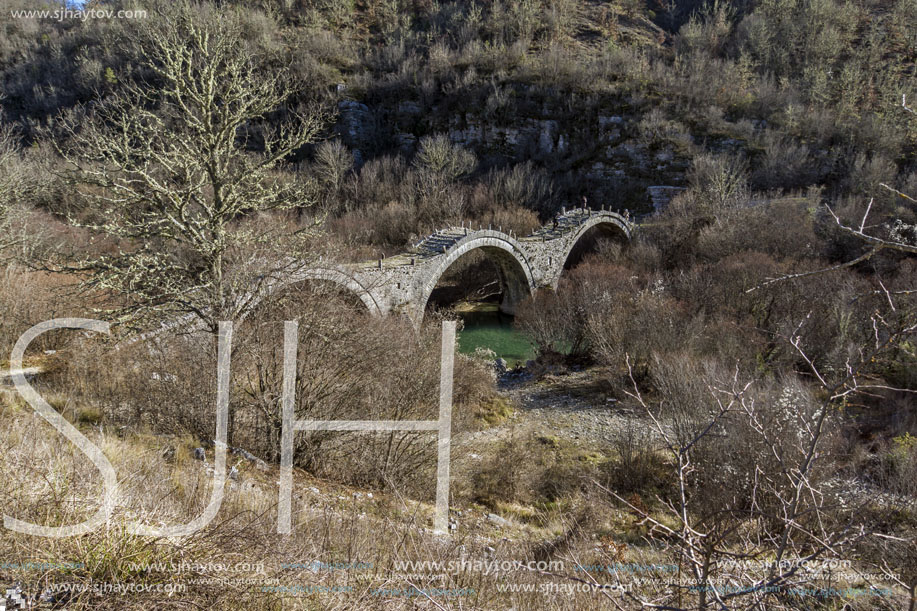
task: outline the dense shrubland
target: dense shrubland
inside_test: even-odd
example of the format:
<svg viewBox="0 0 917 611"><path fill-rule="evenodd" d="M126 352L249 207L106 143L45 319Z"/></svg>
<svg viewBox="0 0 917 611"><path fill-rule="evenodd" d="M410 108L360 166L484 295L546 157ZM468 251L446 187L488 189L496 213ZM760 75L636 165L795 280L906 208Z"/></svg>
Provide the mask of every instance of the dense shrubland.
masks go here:
<svg viewBox="0 0 917 611"><path fill-rule="evenodd" d="M239 21L246 49L265 73L287 67L298 86L289 101L292 108L314 100L356 99L369 104L379 125L368 127L355 165L344 150L307 154L333 183L321 189L338 213L362 211L379 219L376 238L401 246L411 232L427 231L432 223L479 216L473 203L491 192L498 203L506 196L499 187L505 180L484 178L490 169L530 161L534 193L509 200L544 215L587 194L591 201L637 208L646 197L633 181L652 170L637 163L611 182L588 177L590 149L559 153L478 151L478 165L464 159L457 174L437 178L467 185L467 192L444 195L430 185L419 140L449 131L451 119L469 111L480 114L487 125L510 125L515 117L549 116L569 133L588 129L582 121L600 114L626 114L629 122L623 137L687 162L708 149L747 160L751 188L788 191L821 184L832 200L873 188L880 180L902 189L913 182L914 117L900 111L900 99L913 85L916 48L912 25L917 9L909 0L855 4L821 0L814 2L709 3L695 12L684 2L646 10L637 3L528 2L520 3L352 3L298 2L224 3L220 10ZM145 78L142 54L127 44L140 26L130 20L90 20L83 24L7 19L0 63L8 119L22 123L28 142L38 138L38 128L76 105L115 93L133 80ZM380 157L390 177L414 167L395 193L374 187L349 197L339 192L350 173L372 184L378 171L362 163ZM406 123L398 115L401 102L415 104L421 114ZM419 141L404 153L394 127ZM148 9L154 16L170 13L170 5L151 2ZM375 214L392 202L408 208ZM679 180L679 174L668 171L654 180ZM578 149L594 147L587 136L576 141ZM665 27L684 22L678 30L662 30L651 19Z"/></svg>
<svg viewBox="0 0 917 611"><path fill-rule="evenodd" d="M554 294L537 295L521 307L516 323L537 343L542 358L556 364L558 345L569 348L568 362L582 362L583 356L602 366L621 399L637 401L658 435L636 451L628 435L619 444L619 458L600 486L650 524L662 539L675 538L695 579L717 580L725 557L754 559L763 555L856 554L880 567L883 559L870 537L888 537L890 518L905 532L913 533L913 491L906 482L916 457L911 435L915 423L913 371L917 364L913 348L915 330L913 242L908 233L912 220L870 224L874 215L912 219L913 208L900 207L897 200L912 201L906 193L878 194L868 202L846 199L841 213L823 203L818 189L798 197L776 197L750 192L747 169L729 158L696 157L688 186L663 213L644 224L630 248L605 250L571 271ZM763 575L742 574L753 583L785 583L795 578L782 570ZM642 498L656 495L666 509L662 517L646 507ZM888 545L888 554L911 558L904 541ZM658 480L660 452L668 458L668 475ZM712 603L711 594L700 592L694 602L701 608ZM890 495L873 503L873 494ZM863 485L869 492L850 493Z"/></svg>
<svg viewBox="0 0 917 611"><path fill-rule="evenodd" d="M0 15L0 311L0 355L32 324L58 315L104 316L122 324L111 342L65 334L46 336L29 356L51 368L42 381L79 423L121 432L184 437L176 456L213 438L216 343L206 332L162 333L152 341L130 343L130 332L185 315L213 330L220 317L235 318L230 442L272 462L279 458L282 321L300 320L297 418L425 419L434 417L438 385L438 317L416 333L404 319L373 320L323 286L300 286L249 303L247 286L290 271L290 255L356 260L394 253L435 228L464 222L526 234L571 202L648 211L645 184L673 183L686 187L661 213L644 220L630 245L602 241L550 291L541 291L519 307L516 324L538 347L533 369L555 382L566 369L590 368L606 393L637 415L612 446L599 451L551 436L512 435L460 475L454 501L512 514L559 536L540 555L611 533L633 546L664 542L697 580L722 578L724 560L855 554L865 565L894 562L914 603L917 356L914 352L917 117L914 113L917 5L912 1L851 3L834 0L685 3L542 1L464 3L280 0L191 4L151 0L107 3L148 9L150 20L41 21ZM296 465L327 479L430 499L434 451L431 435L401 433L367 436L313 433L296 436ZM450 139L452 120L473 111L487 128L534 116L551 119L578 138L567 152L493 150ZM507 417L488 362L463 357L456 362L455 429L459 435ZM592 119L619 114L622 143L661 163L631 160L614 180L589 173L601 152ZM342 100L357 100L373 110L376 123L355 136L334 110ZM488 273L486 262L472 258L450 278L470 287ZM665 602L701 608L712 603L703 592ZM220 85L203 104L196 87L215 74ZM761 605L794 605L775 594ZM202 129L201 117L215 118L219 129ZM406 101L420 110L404 120ZM267 516L270 504L246 509ZM785 585L794 574L768 576ZM35 3L9 0L12 9Z"/></svg>
<svg viewBox="0 0 917 611"><path fill-rule="evenodd" d="M373 318L329 288L319 284L292 287L283 297L277 297L235 328L232 349L233 388L231 395L229 442L271 462L279 462L282 424L280 406L285 321L298 321L299 327L295 414L297 419L406 420L436 420L438 412L440 336L434 324L418 335L407 320ZM216 424L216 343L201 333L173 338L161 337L112 350L112 345L84 342L71 354L70 366L54 374L60 384L73 390L74 396L97 406L106 421L118 426L170 435L178 430L211 444ZM420 499L430 497L435 466L435 436L429 433L399 433L357 434L316 432L296 434L295 464L319 476L373 488L395 488ZM455 433L474 428L473 412L494 397L493 378L489 364L462 355L455 363Z"/></svg>

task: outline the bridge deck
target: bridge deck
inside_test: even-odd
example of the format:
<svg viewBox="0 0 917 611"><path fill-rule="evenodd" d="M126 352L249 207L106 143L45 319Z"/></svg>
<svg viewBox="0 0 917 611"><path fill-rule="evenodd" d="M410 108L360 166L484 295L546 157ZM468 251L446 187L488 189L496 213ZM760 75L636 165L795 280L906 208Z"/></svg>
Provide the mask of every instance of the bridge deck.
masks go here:
<svg viewBox="0 0 917 611"><path fill-rule="evenodd" d="M435 232L412 246L408 251L384 259L347 264L346 266L355 269L372 269L385 268L414 265L442 255L466 237L485 232L495 232L504 233L501 227L463 227L449 227ZM546 242L565 237L575 231L592 218L612 214L610 211L599 211L577 207L557 216L556 220L537 229L527 236L517 236L512 233L507 234L510 238L523 243ZM628 224L627 217L620 217Z"/></svg>

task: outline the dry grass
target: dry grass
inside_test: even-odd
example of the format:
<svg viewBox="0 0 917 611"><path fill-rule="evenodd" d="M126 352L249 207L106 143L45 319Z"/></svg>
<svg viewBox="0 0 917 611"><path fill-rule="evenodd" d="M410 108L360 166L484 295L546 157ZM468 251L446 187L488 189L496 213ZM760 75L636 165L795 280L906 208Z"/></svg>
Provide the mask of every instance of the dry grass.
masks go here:
<svg viewBox="0 0 917 611"><path fill-rule="evenodd" d="M489 521L480 507L464 506L455 538L445 539L431 534L432 507L396 494L368 493L295 473L293 535L276 535L277 467L261 467L230 455L229 464L239 470L239 479L227 481L225 500L215 522L196 535L169 540L129 535L125 527L132 519L151 524L181 524L200 512L210 496L212 451L208 451L206 463L193 459L193 439L130 433L121 436L107 426L91 427L82 422L82 431L108 455L119 474L120 490L117 507L109 523L90 535L48 540L2 531L0 557L6 563L70 563L79 567L44 571L0 569L0 579L19 582L32 595L54 584L69 583L98 588L107 585L181 588L185 591L114 594L86 592L72 597L68 609L210 608L223 609L291 609L414 608L421 597L379 592L413 587L475 590L466 596L436 599L444 608L542 608L547 600L558 609L590 609L604 606L597 594L556 595L499 593L496 586L506 583L543 583L546 577L525 570L489 575L467 567L444 578L399 575L398 561L533 560L545 541L566 534L572 526L561 511L556 511L538 527L511 520L500 526ZM6 460L0 465L0 494L6 500L3 513L40 524L59 525L76 523L94 512L101 485L97 471L78 451L21 402L6 398L0 410L0 438ZM311 570L284 565L314 562L371 564L363 570ZM348 592L282 594L269 590L275 587L349 587ZM233 567L243 562L240 571L220 570L216 563ZM520 518L532 510L516 507ZM184 572L167 568L185 563Z"/></svg>

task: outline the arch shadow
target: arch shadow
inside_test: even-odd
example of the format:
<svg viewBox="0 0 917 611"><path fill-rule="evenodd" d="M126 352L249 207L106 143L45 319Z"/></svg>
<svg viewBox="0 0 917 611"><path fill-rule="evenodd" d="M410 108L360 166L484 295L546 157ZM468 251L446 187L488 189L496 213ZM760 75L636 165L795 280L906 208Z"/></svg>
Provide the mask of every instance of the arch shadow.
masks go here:
<svg viewBox="0 0 917 611"><path fill-rule="evenodd" d="M630 240L630 230L624 222L610 216L591 219L581 227L563 256L563 263L560 273L576 266L596 245L601 240L606 239L625 244Z"/></svg>
<svg viewBox="0 0 917 611"><path fill-rule="evenodd" d="M473 237L459 242L448 251L445 256L429 274L423 284L419 299L415 306L415 322L419 324L423 319L429 299L440 280L450 267L466 255L475 251L481 251L486 258L495 264L498 270L503 298L500 305L500 311L509 314L514 314L516 305L535 291L535 284L529 263L521 248L510 237L493 232L493 235Z"/></svg>

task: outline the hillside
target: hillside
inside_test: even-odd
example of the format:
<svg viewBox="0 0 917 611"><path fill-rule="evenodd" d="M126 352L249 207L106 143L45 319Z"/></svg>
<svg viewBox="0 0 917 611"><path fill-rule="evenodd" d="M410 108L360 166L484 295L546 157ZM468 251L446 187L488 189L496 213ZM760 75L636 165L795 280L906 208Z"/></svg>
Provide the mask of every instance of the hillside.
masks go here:
<svg viewBox="0 0 917 611"><path fill-rule="evenodd" d="M0 538L0 609L9 609L789 609L914 610L917 598L917 1L747 0L736 2L600 0L94 0L63 5L43 0L0 0L0 490L5 516Z"/></svg>

